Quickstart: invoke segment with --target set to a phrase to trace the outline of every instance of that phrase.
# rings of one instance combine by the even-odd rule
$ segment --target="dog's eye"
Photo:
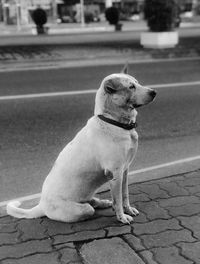
[[[129,85],[129,89],[136,89],[135,85],[133,83],[130,87]]]

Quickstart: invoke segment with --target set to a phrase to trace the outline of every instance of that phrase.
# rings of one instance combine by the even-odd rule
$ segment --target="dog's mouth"
[[[133,110],[135,108],[138,108],[142,106],[142,104],[134,104],[133,106]]]
[[[129,107],[131,110],[135,110],[134,109],[139,107],[143,105],[144,104],[138,104],[134,102],[128,101],[127,102],[128,109]]]

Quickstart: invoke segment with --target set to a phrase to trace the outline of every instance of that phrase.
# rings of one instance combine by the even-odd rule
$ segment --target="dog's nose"
[[[155,98],[156,94],[157,94],[156,91],[152,90],[150,92],[150,96],[153,98]]]

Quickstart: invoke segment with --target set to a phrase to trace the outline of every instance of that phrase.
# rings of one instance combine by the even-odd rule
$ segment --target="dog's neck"
[[[116,121],[123,124],[130,124],[132,122],[136,123],[136,119],[137,111],[134,109],[131,111],[134,112],[132,115],[126,115],[123,113],[122,115],[118,115],[115,113],[110,113],[106,111],[99,114],[100,115],[106,116],[105,117]]]
[[[123,124],[130,124],[132,122],[136,122],[137,111],[134,109],[120,109],[120,111],[117,111],[117,109],[108,109],[104,107],[98,108],[100,107],[96,108],[95,109],[95,114],[96,116],[101,115],[105,116],[105,117],[116,121]]]

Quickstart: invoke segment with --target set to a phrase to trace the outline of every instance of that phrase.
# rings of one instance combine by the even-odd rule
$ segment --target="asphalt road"
[[[48,97],[0,101],[0,149],[1,153],[0,164],[0,201],[39,192],[43,181],[60,151],[85,123],[89,117],[93,115],[95,93],[77,95]],[[140,136],[140,142],[138,154],[135,162],[134,169],[138,169],[192,156],[200,155],[200,85],[184,85],[179,87],[173,86],[158,89],[158,94],[154,103],[138,110],[138,120],[139,126],[137,130]],[[90,89],[97,89],[102,78],[109,73],[118,72],[122,66],[101,66],[67,69],[7,72],[0,73],[0,96],[11,95],[61,91],[72,91]],[[163,84],[181,82],[200,81],[199,70],[200,60],[193,61],[132,64],[130,68],[130,74],[134,75],[142,84]]]

